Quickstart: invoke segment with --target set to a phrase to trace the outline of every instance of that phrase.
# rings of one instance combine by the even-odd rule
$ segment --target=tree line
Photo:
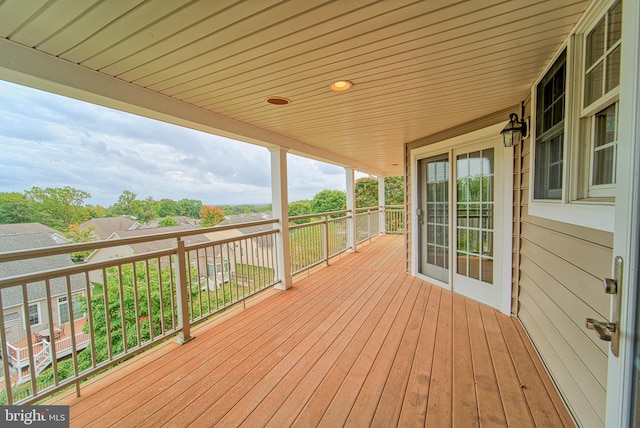
[[[84,203],[91,197],[90,193],[68,186],[57,188],[41,188],[35,186],[23,192],[0,192],[0,224],[24,223],[37,222],[64,232],[74,231],[72,226],[80,224],[92,218],[126,216],[143,224],[159,218],[161,226],[174,225],[173,217],[184,216],[201,220],[203,226],[215,225],[229,215],[265,212],[271,211],[271,204],[220,205],[216,206],[206,205],[195,199],[182,199],[178,201],[167,199],[156,200],[151,197],[142,199],[135,193],[125,189],[115,203],[108,207]],[[338,190],[322,190],[310,200],[293,201],[289,205],[289,216],[294,216],[342,210],[346,208],[346,193]],[[378,206],[378,180],[366,177],[357,180],[355,188],[356,207]],[[390,205],[402,204],[404,200],[404,177],[386,177],[385,181],[385,204]]]

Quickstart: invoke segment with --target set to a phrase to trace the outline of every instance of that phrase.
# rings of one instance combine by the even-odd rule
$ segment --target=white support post
[[[351,220],[348,224],[348,235],[347,252],[356,252],[357,248],[356,221],[355,198],[355,172],[353,168],[345,168],[346,182],[346,201],[347,205],[346,208],[351,212]]]
[[[378,206],[380,207],[379,218],[379,231],[382,235],[386,233],[386,213],[385,198],[385,194],[384,177],[378,176],[377,180],[378,182]]]
[[[292,287],[291,258],[289,232],[288,207],[287,161],[287,150],[279,147],[270,149],[271,155],[271,175],[272,197],[272,217],[280,220],[280,231],[276,236],[277,271],[279,278],[279,282],[275,286],[276,289],[285,290]]]

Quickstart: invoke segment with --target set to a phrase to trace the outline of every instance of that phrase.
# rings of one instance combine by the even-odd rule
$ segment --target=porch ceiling
[[[167,1],[159,0],[84,1],[6,0],[0,4],[0,78],[266,146],[278,145],[290,148],[292,152],[355,167],[374,174],[402,175],[403,144],[518,104],[589,3],[585,0],[479,0],[457,1],[308,0],[302,1],[266,0]],[[355,83],[352,89],[341,94],[329,90],[331,82],[345,78]],[[291,99],[290,106],[274,106],[264,102],[271,95]]]

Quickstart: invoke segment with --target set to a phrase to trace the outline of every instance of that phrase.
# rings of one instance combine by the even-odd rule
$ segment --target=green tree
[[[221,222],[225,219],[225,212],[221,208],[217,206],[203,205],[200,212],[201,225],[204,227],[210,227],[215,225]]]
[[[74,224],[69,226],[68,230],[65,233],[65,237],[74,243],[78,243],[89,242],[97,239],[97,236],[93,233],[95,230],[95,226],[90,226],[86,228],[81,228],[80,224]],[[82,262],[92,251],[83,251],[81,252],[76,252],[72,254],[72,260],[75,262]]]
[[[158,223],[159,227],[177,226],[178,225],[178,221],[175,218],[171,217],[163,217]]]
[[[196,218],[196,219],[200,217],[200,211],[203,205],[201,201],[193,199],[183,199],[177,202],[179,209],[179,215],[186,216],[192,218]]]
[[[310,201],[306,200],[302,200],[300,201],[294,201],[288,205],[288,213],[289,217],[306,215],[311,214]],[[297,224],[301,224],[310,222],[310,219],[298,219],[291,222]]]
[[[155,211],[158,217],[163,217],[176,216],[181,215],[179,205],[177,202],[170,199],[162,199],[155,204]]]
[[[113,207],[114,213],[117,215],[123,215],[131,217],[137,217],[140,212],[140,201],[137,200],[137,195],[129,190],[124,190]]]
[[[378,180],[368,177],[364,177],[357,180],[355,184],[355,198],[356,208],[372,207],[376,207],[379,205],[378,198]]]
[[[108,210],[104,206],[98,205],[86,205],[85,207],[88,211],[92,219],[93,218],[100,218],[107,217],[108,215]]]
[[[385,185],[385,205],[400,205],[404,204],[404,176],[396,176],[394,177],[385,177],[384,181]]]
[[[26,197],[37,207],[37,219],[41,223],[60,230],[66,229],[69,225],[83,222],[91,218],[90,213],[84,206],[84,200],[92,196],[87,192],[83,191],[68,186],[61,188],[48,188],[42,189],[38,187],[33,187],[28,191],[25,192]]]
[[[345,192],[338,190],[327,190],[325,189],[315,195],[310,204],[311,213],[320,213],[344,210],[346,207],[346,196]]]
[[[255,213],[267,212],[271,211],[271,204],[253,205],[242,204],[238,205],[220,205],[219,207],[228,215],[246,214]]]
[[[25,223],[36,221],[36,213],[35,208],[29,199],[24,194],[16,192],[10,192],[8,193],[0,193],[0,224]]]

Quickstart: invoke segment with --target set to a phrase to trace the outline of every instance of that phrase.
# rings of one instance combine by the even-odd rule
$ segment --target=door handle
[[[595,330],[600,339],[604,341],[612,341],[612,336],[616,330],[616,324],[614,323],[598,321],[591,318],[586,318],[586,327],[591,330]]]
[[[592,318],[587,318],[585,323],[587,328],[595,331],[598,336],[601,340],[611,342],[611,351],[617,358],[619,351],[619,345],[620,305],[620,287],[622,283],[622,269],[623,261],[621,257],[617,256],[614,261],[614,274],[613,278],[606,278],[603,280],[605,293],[611,295],[613,299],[612,322],[596,320]]]

